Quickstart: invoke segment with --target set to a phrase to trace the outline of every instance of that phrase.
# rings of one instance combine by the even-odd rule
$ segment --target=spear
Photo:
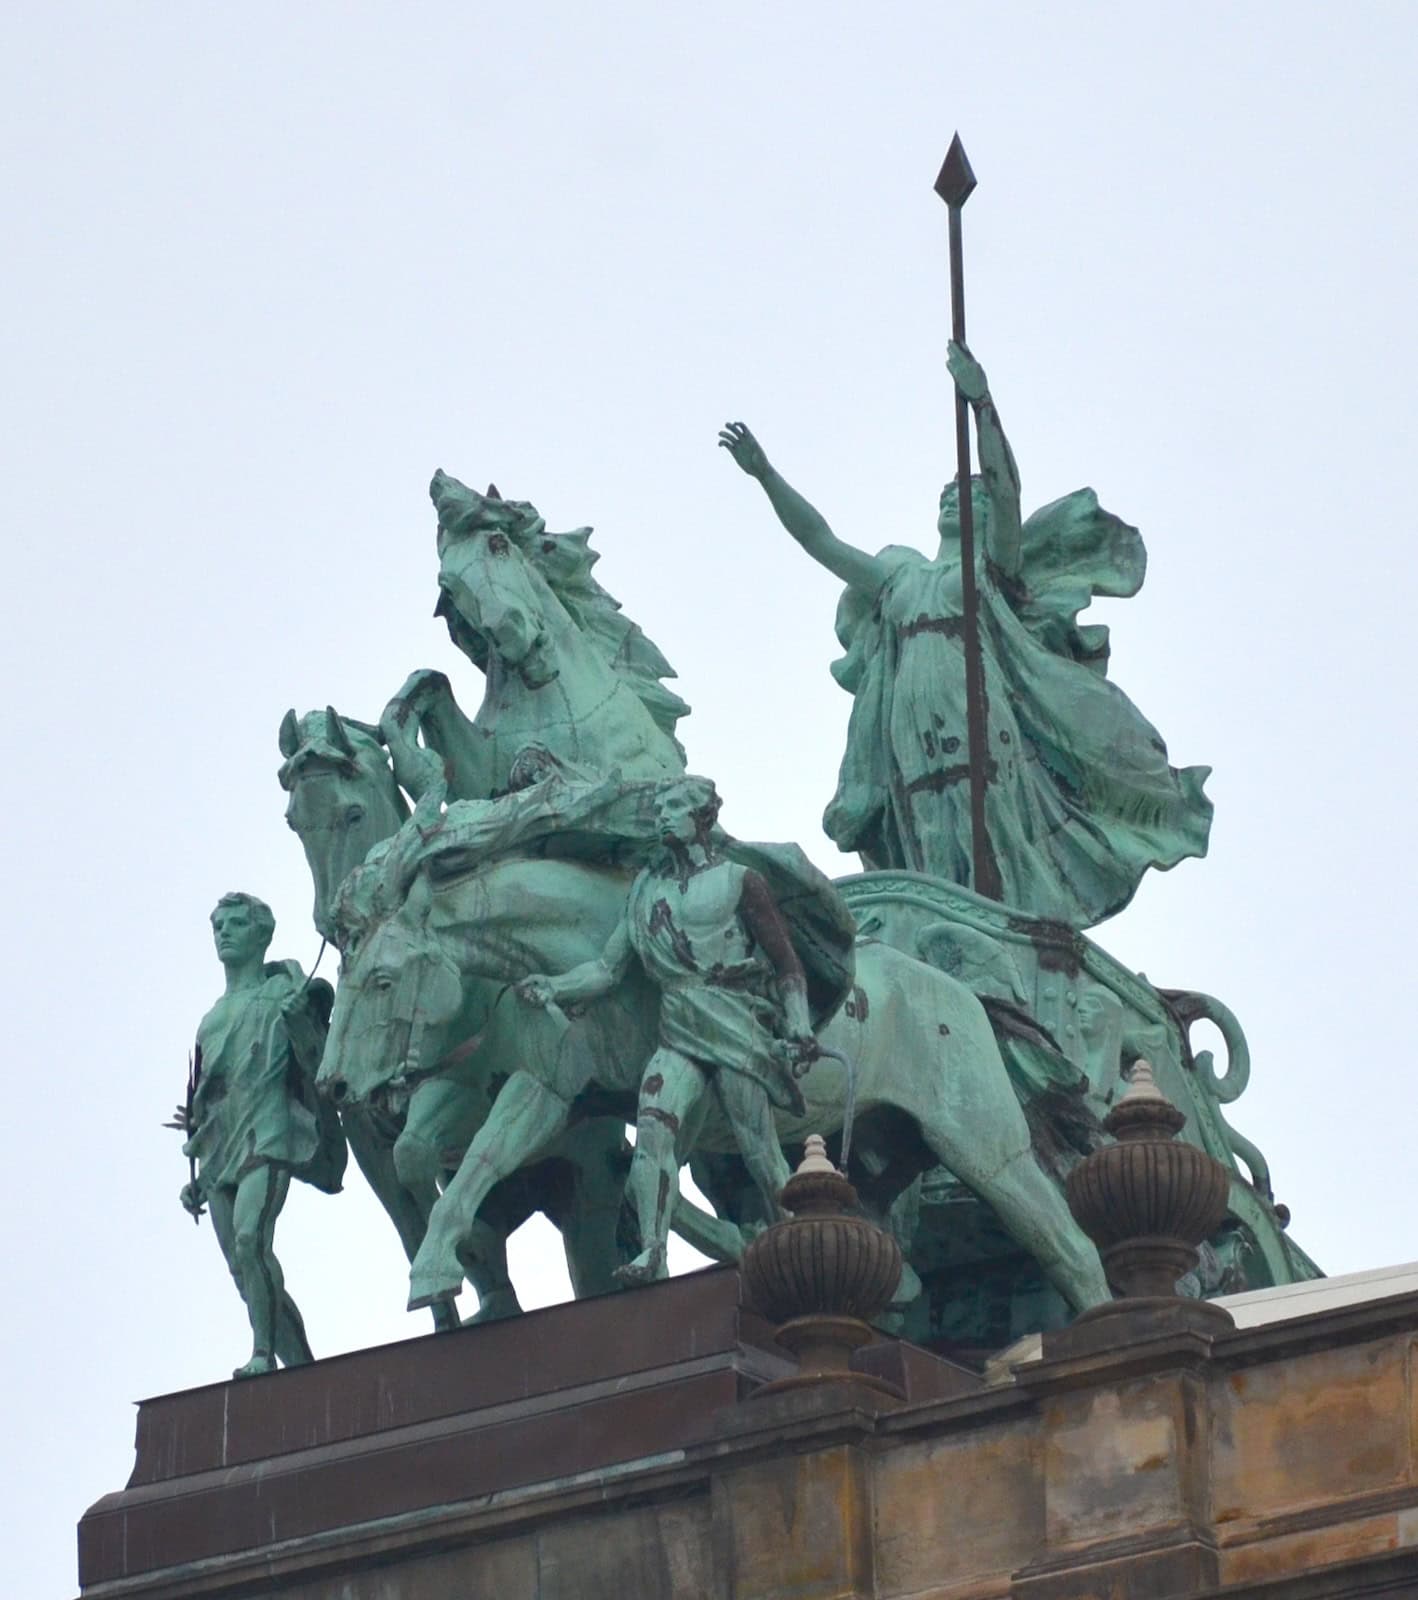
[[[970,405],[956,384],[955,395],[956,442],[962,576],[963,644],[966,683],[967,745],[973,887],[979,894],[998,900],[1003,898],[1000,874],[988,834],[985,808],[986,768],[989,761],[985,685],[980,635],[971,485]],[[962,210],[977,182],[957,131],[933,188],[948,207],[953,341],[964,348],[966,339],[963,272]]]

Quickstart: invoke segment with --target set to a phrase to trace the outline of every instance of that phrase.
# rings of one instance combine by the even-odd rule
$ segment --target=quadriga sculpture
[[[546,1151],[592,1095],[615,1097],[629,1116],[655,1037],[644,977],[635,970],[578,1014],[525,1006],[503,1021],[498,992],[532,973],[563,973],[598,958],[624,912],[625,875],[571,860],[496,860],[444,879],[438,849],[420,851],[407,829],[409,856],[398,862],[399,845],[358,873],[345,894],[358,905],[378,907],[345,968],[333,1015],[320,1083],[343,1104],[363,1103],[405,1079],[410,1047],[422,1072],[441,1061],[475,1016],[489,1019],[467,1064],[500,1088],[459,1169],[435,1207],[411,1275],[410,1308],[452,1298],[464,1282],[460,1253],[493,1186]],[[827,1023],[820,1040],[857,1064],[860,1113],[893,1113],[918,1135],[919,1162],[900,1164],[903,1188],[923,1164],[940,1161],[982,1196],[1076,1309],[1108,1296],[1097,1254],[1072,1221],[1061,1195],[1034,1160],[1029,1132],[983,1008],[970,992],[948,976],[885,945],[868,943],[858,950],[855,1002]],[[838,1062],[822,1058],[803,1079],[804,1115],[777,1114],[777,1134],[785,1144],[841,1127],[847,1099],[846,1072]],[[709,1105],[694,1140],[707,1150],[732,1151],[735,1140],[724,1119]],[[417,1029],[398,1028],[399,997],[417,996]],[[407,894],[390,893],[390,873],[409,877]],[[358,879],[375,872],[384,879],[373,894]],[[640,785],[642,802],[655,787]]]
[[[369,853],[393,837],[410,814],[377,729],[327,710],[298,718],[290,711],[281,725],[281,783],[288,792],[287,820],[302,842],[315,883],[315,926],[348,957],[349,928],[337,927],[334,909],[340,887]],[[543,1211],[563,1232],[572,1282],[578,1293],[600,1292],[616,1286],[612,1275],[621,1258],[614,1236],[624,1174],[630,1162],[622,1124],[602,1117],[587,1124],[565,1148],[502,1186],[484,1208],[479,1224],[469,1232],[464,1261],[479,1301],[479,1321],[514,1314],[520,1309],[506,1263],[506,1239],[531,1213]],[[391,1220],[410,1260],[420,1245],[447,1161],[455,1162],[479,1125],[488,1105],[487,1083],[468,1080],[455,1069],[436,1079],[405,1085],[339,1107],[341,1120],[361,1171]],[[438,1327],[456,1326],[458,1318],[446,1301],[432,1308]],[[475,1032],[482,1019],[471,1018],[467,1027]],[[465,828],[464,848],[474,847]],[[495,827],[482,840],[490,847]]]

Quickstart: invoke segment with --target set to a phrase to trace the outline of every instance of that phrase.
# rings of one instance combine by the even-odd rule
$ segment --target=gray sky
[[[749,420],[776,463],[854,543],[931,542],[935,500],[950,467],[945,213],[929,188],[953,128],[962,129],[981,184],[965,213],[971,332],[1019,459],[1029,508],[1085,483],[1146,535],[1152,568],[1141,598],[1111,605],[1114,677],[1167,737],[1174,762],[1213,764],[1213,853],[1150,882],[1101,942],[1162,985],[1212,990],[1239,1012],[1254,1049],[1254,1081],[1232,1119],[1268,1153],[1298,1240],[1332,1272],[1418,1257],[1412,1148],[1410,687],[1418,655],[1409,496],[1417,350],[1412,160],[1418,17],[1412,5],[574,5],[67,5],[49,0],[0,15],[3,418],[10,578],[4,630],[12,903],[3,964],[13,1129],[5,1171],[8,1569],[16,1595],[73,1591],[73,1522],[130,1471],[134,1398],[219,1378],[247,1353],[245,1322],[211,1235],[180,1212],[178,1139],[158,1126],[180,1091],[192,1028],[221,985],[205,919],[225,889],[259,892],[279,916],[274,955],[313,959],[309,880],[274,777],[280,715],[325,704],[370,719],[414,666],[444,666],[471,710],[480,686],[431,618],[436,565],[426,483],[435,466],[537,503],[554,529],[595,524],[602,579],[678,667],[692,767],[717,777],[735,833],[801,841],[829,869],[852,870],[820,834],[850,704],[828,676],[836,585],[803,557],[713,441],[726,416]],[[416,1333],[395,1235],[356,1180],[338,1200],[295,1194],[277,1241],[319,1354]],[[553,1240],[535,1228],[514,1262],[528,1304],[566,1293]]]

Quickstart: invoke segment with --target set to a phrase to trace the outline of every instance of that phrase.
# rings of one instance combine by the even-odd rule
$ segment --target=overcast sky
[[[781,469],[852,542],[933,544],[934,502],[951,466],[945,213],[930,187],[953,128],[961,128],[981,183],[965,214],[970,331],[1020,463],[1028,508],[1086,483],[1144,533],[1152,561],[1142,597],[1112,606],[1114,678],[1167,737],[1174,762],[1214,766],[1212,856],[1153,879],[1100,940],[1159,984],[1213,991],[1239,1012],[1254,1049],[1254,1082],[1231,1118],[1267,1152],[1297,1239],[1331,1272],[1418,1257],[1412,1115],[1414,528],[1414,6],[1410,5],[579,5],[27,4],[0,14],[4,493],[8,505],[5,661],[11,904],[3,963],[11,1125],[5,1174],[7,1567],[14,1595],[72,1593],[74,1521],[130,1471],[134,1398],[220,1378],[248,1353],[247,1326],[211,1233],[181,1213],[178,1138],[159,1126],[181,1089],[193,1026],[221,987],[206,915],[228,888],[260,893],[279,917],[272,955],[314,959],[310,882],[275,779],[280,716],[326,704],[370,720],[414,666],[443,666],[471,711],[481,685],[435,624],[434,467],[536,502],[555,530],[594,523],[603,580],[679,668],[691,765],[719,780],[733,832],[801,842],[829,870],[853,870],[820,835],[850,703],[829,677],[836,585],[797,549],[713,441],[725,417],[747,419]],[[277,1242],[318,1354],[418,1333],[395,1235],[355,1176],[343,1197],[293,1194]],[[567,1292],[545,1228],[517,1247],[514,1273],[529,1305]]]

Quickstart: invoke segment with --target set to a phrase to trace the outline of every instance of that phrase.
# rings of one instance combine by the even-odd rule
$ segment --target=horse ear
[[[495,484],[490,482],[484,498],[495,500],[501,500],[502,498]]]
[[[354,718],[342,718],[342,724],[347,729],[352,728],[365,735],[377,744],[385,743],[385,737],[380,727]]]
[[[283,757],[289,759],[294,755],[300,744],[299,724],[294,708],[289,708],[282,720],[279,732],[279,747]]]
[[[342,721],[333,707],[327,706],[326,711],[327,722],[326,726],[327,736],[330,742],[341,755],[352,761],[356,758],[355,751]]]

